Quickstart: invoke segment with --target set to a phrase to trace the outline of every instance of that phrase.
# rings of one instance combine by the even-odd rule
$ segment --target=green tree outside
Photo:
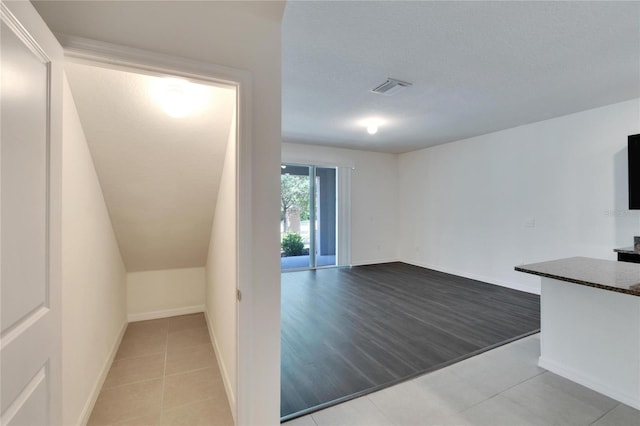
[[[287,232],[287,212],[294,205],[299,207],[300,209],[301,220],[309,220],[309,185],[309,176],[283,175],[281,177],[281,218],[284,223],[284,232]]]

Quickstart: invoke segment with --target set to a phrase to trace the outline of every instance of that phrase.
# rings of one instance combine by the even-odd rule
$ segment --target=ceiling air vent
[[[407,87],[411,86],[413,84],[407,82],[395,79],[388,78],[385,82],[372,89],[371,88],[371,92],[388,96],[390,96]]]

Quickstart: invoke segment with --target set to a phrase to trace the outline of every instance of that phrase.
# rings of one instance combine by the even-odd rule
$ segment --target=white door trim
[[[237,87],[237,103],[236,184],[236,221],[237,252],[236,275],[238,287],[242,294],[242,303],[237,303],[237,368],[235,406],[231,408],[237,425],[251,424],[250,414],[253,383],[251,374],[252,352],[252,307],[253,303],[252,262],[252,87],[252,74],[247,71],[195,60],[87,39],[57,34],[58,39],[64,48],[65,57],[75,62],[99,63],[103,66],[141,70],[151,73],[169,74]]]
[[[337,167],[337,181],[338,189],[337,194],[338,198],[337,203],[337,250],[336,263],[340,266],[351,266],[351,174],[353,169],[350,167]]]

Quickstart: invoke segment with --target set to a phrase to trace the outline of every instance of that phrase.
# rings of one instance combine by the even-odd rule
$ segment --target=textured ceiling
[[[203,266],[206,261],[216,197],[233,113],[235,109],[235,89],[199,84],[199,89],[206,100],[198,110],[183,118],[171,118],[158,104],[153,92],[153,81],[158,78],[128,72],[67,62],[65,69],[88,143],[127,271],[135,271]]]
[[[640,2],[412,2],[392,1],[370,2],[294,2],[287,2],[283,23],[283,137],[285,141],[314,143],[396,153],[409,151],[606,105],[640,96]],[[368,92],[388,77],[409,81],[414,85],[390,98]],[[387,121],[375,135],[368,135],[358,121],[375,115]]]

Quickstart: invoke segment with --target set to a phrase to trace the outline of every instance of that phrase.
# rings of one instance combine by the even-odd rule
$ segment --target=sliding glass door
[[[337,207],[336,186],[336,168],[314,167],[315,171],[315,218],[315,266],[336,266],[336,241],[337,237],[336,216]]]
[[[337,204],[337,174],[335,168],[322,167],[311,165],[281,164],[281,270],[304,269],[331,266],[336,266],[337,222],[336,218]]]

